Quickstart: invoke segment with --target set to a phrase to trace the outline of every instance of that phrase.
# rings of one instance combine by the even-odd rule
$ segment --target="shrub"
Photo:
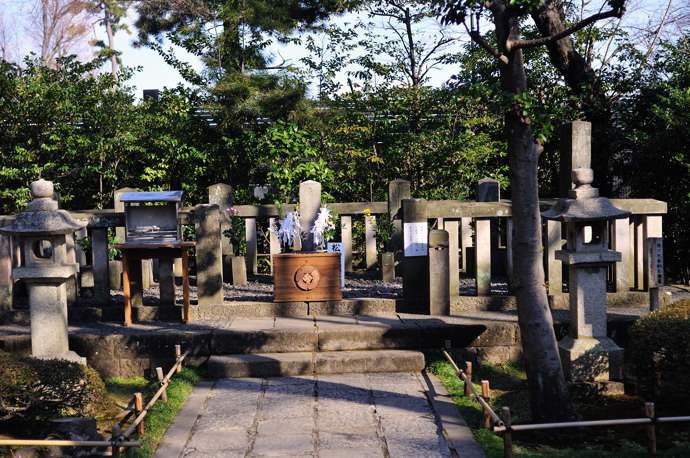
[[[95,416],[109,401],[105,386],[97,372],[89,367],[76,363],[57,359],[45,360],[15,355],[0,350],[0,420],[11,420],[26,424],[41,423],[54,418],[77,415]]]
[[[631,374],[636,378],[641,393],[659,400],[688,401],[690,397],[687,388],[687,380],[690,375],[690,300],[685,299],[676,302],[666,308],[651,313],[638,319],[630,330],[629,358]]]

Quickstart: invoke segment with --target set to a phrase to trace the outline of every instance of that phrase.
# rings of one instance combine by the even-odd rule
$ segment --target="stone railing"
[[[510,201],[480,202],[469,201],[421,201],[426,208],[426,219],[430,226],[447,231],[449,235],[450,296],[460,296],[459,279],[461,271],[474,277],[477,296],[491,296],[491,275],[503,275],[510,281],[512,261],[510,249],[511,205]],[[662,237],[662,215],[666,213],[666,203],[650,199],[611,199],[614,205],[630,212],[630,218],[612,221],[609,225],[610,248],[622,253],[622,260],[610,269],[610,282],[616,292],[644,291],[648,288],[649,266],[647,255],[647,239]],[[227,186],[217,185],[209,189],[209,203],[183,208],[180,214],[180,224],[195,227],[197,236],[196,259],[198,304],[222,303],[223,275],[222,258],[230,254],[230,247],[222,232],[227,220],[223,214],[231,205],[232,197]],[[365,226],[363,262],[368,269],[377,263],[376,245],[371,220],[363,216],[366,209],[372,215],[387,213],[393,215],[396,227],[395,246],[402,248],[402,227],[405,223],[404,202],[410,198],[410,182],[397,180],[389,184],[389,202],[328,203],[340,219],[346,271],[352,271],[355,241],[352,222],[361,217]],[[124,215],[121,210],[87,210],[69,212],[75,219],[87,222],[87,230],[92,242],[92,276],[94,299],[103,305],[110,302],[108,247],[108,229],[124,227]],[[249,273],[256,272],[259,258],[280,252],[278,241],[271,237],[269,253],[260,253],[257,237],[257,222],[265,222],[293,209],[293,205],[235,205],[247,226],[247,269]],[[549,294],[561,294],[564,281],[562,263],[555,259],[555,252],[563,247],[564,241],[560,223],[544,220],[544,260]],[[20,264],[19,245],[10,237],[0,236],[0,309],[12,309],[12,268]],[[79,246],[72,241],[67,245],[75,260],[84,262]],[[0,226],[10,225],[14,217],[0,216]],[[548,209],[556,200],[543,200],[542,209]],[[75,302],[77,289],[67,293]]]

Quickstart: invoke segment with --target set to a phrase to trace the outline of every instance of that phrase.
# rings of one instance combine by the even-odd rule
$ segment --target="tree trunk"
[[[561,421],[574,419],[576,415],[570,397],[560,361],[551,312],[549,308],[543,265],[542,237],[538,190],[538,157],[543,147],[534,141],[529,118],[523,117],[519,106],[513,106],[505,115],[505,128],[508,141],[508,152],[512,201],[514,278],[520,331],[530,394],[530,404],[534,421]],[[509,51],[505,44],[520,37],[517,11],[511,11],[500,4],[492,9],[500,51],[508,57],[508,64],[500,64],[500,78],[503,91],[512,94],[522,94],[528,89],[522,53],[520,49]]]
[[[103,2],[104,12],[104,22],[108,40],[108,46],[110,50],[114,50],[115,48],[113,27],[112,26],[111,14],[108,2]],[[111,62],[111,72],[116,81],[118,76],[118,60],[117,55],[113,54],[110,58]]]

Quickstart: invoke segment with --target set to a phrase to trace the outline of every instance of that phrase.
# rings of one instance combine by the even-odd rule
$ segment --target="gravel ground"
[[[345,286],[342,290],[343,298],[401,298],[403,294],[402,285],[402,280],[399,276],[395,281],[385,282],[377,279],[378,272],[374,271],[347,272]],[[235,286],[224,283],[224,301],[246,301],[271,302],[273,298],[273,280],[270,274],[258,274],[250,277],[248,283],[242,286]],[[671,295],[671,300],[690,299],[690,287],[683,285],[664,286],[665,293]],[[471,296],[476,294],[474,279],[463,275],[460,280],[461,295]],[[144,290],[144,305],[156,306],[159,302],[159,288],[155,286]],[[501,295],[508,294],[508,284],[504,278],[494,278],[492,282],[492,295]],[[121,290],[111,290],[111,297],[114,304],[124,303],[124,298]],[[90,305],[89,291],[84,291],[79,299],[79,304],[86,307]],[[197,296],[195,278],[191,277],[190,296],[194,304]],[[17,309],[28,308],[28,304],[25,298],[18,297],[14,304]],[[178,281],[176,288],[176,295],[178,300],[182,301],[182,289]]]
[[[382,281],[377,279],[378,272],[373,271],[346,273],[345,285],[342,289],[343,298],[359,298],[363,297],[376,298],[399,298],[403,296],[402,283],[402,278],[398,277],[395,281]],[[246,285],[234,286],[227,283],[224,284],[224,301],[246,301],[269,302],[273,301],[273,277],[267,273],[250,276]],[[155,286],[144,290],[144,301],[146,305],[157,305],[159,294],[158,287]],[[473,278],[461,278],[461,295],[474,295],[476,291]],[[508,294],[507,282],[499,279],[492,284],[492,294]],[[116,303],[125,302],[121,291],[111,290],[111,296]],[[190,280],[190,296],[193,302],[197,294],[195,280],[193,276]],[[179,283],[176,287],[176,295],[178,299],[182,300],[182,289]],[[89,299],[79,300],[82,304]]]
[[[395,281],[386,282],[378,279],[377,271],[362,271],[358,272],[346,273],[345,286],[342,290],[343,299],[364,297],[377,298],[399,298],[403,297],[402,278],[398,277]],[[224,301],[248,301],[271,302],[273,298],[273,280],[270,274],[259,274],[250,277],[248,283],[242,286],[235,286],[224,283]],[[665,293],[671,295],[671,300],[690,299],[690,287],[682,285],[664,286]],[[476,294],[475,280],[467,276],[461,276],[460,283],[460,295],[472,296]],[[493,295],[508,295],[508,284],[506,278],[493,278],[491,289]],[[145,300],[146,305],[154,305],[158,301],[159,293],[157,286],[144,290]],[[193,301],[196,297],[196,290],[195,279],[191,278],[190,294]],[[113,298],[117,301],[124,301],[121,291],[111,291]],[[178,299],[182,300],[182,291],[179,285],[175,288]]]

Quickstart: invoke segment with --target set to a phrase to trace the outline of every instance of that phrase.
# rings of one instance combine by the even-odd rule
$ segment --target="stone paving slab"
[[[317,457],[448,457],[455,456],[475,458],[484,456],[468,428],[442,386],[433,375],[418,372],[397,373],[317,375],[294,377],[227,379],[201,383],[194,389],[182,411],[166,434],[154,456],[159,458],[229,456],[256,457],[294,456]]]

